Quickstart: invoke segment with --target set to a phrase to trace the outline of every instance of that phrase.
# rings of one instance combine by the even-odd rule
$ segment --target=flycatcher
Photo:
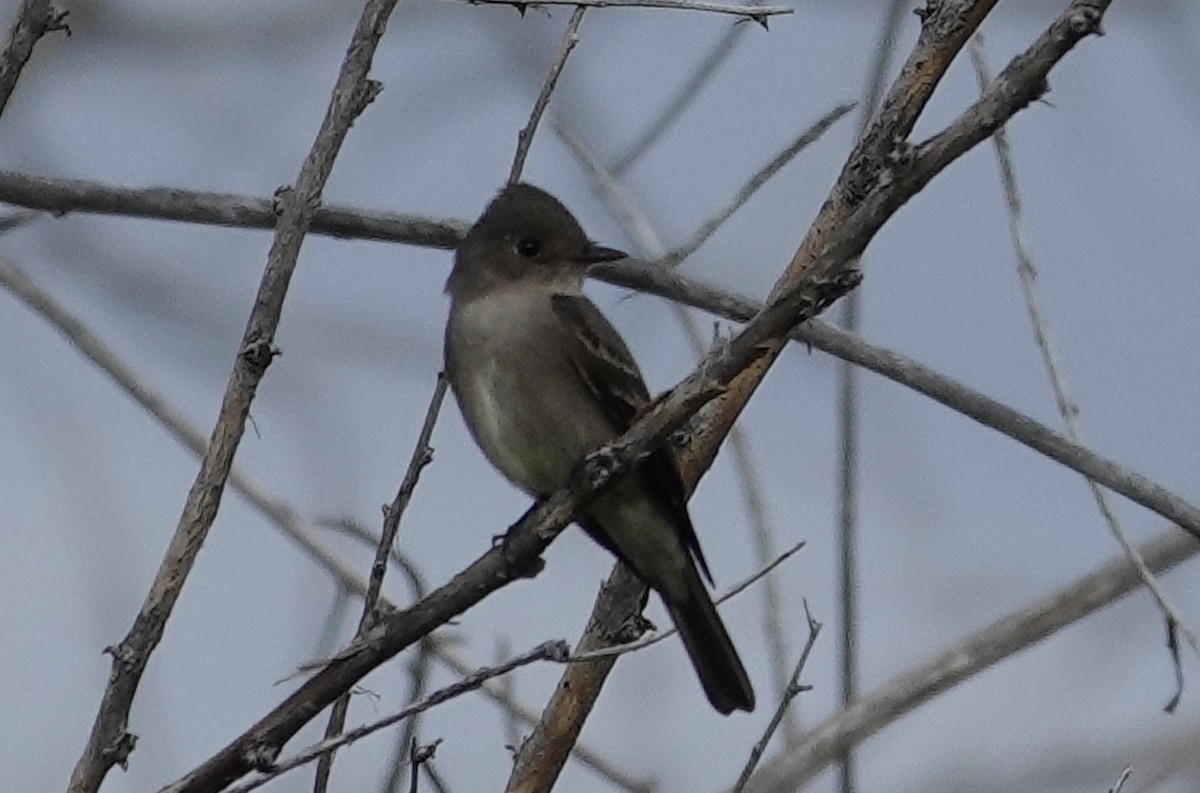
[[[573,215],[553,196],[526,183],[504,187],[460,243],[446,289],[452,302],[445,337],[445,370],[469,429],[491,463],[508,479],[533,497],[544,498],[563,488],[581,458],[628,430],[651,398],[640,372],[621,336],[581,290],[585,272],[594,264],[625,258],[625,253],[590,242]],[[576,519],[598,543],[613,552],[663,598],[710,702],[720,713],[754,709],[755,697],[749,678],[699,574],[711,578],[686,507],[685,491],[673,453],[664,446],[606,489]]]

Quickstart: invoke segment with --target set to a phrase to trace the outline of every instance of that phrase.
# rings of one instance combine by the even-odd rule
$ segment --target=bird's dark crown
[[[536,258],[539,254],[560,260],[569,259],[587,246],[588,240],[577,220],[560,201],[542,189],[526,183],[517,183],[504,187],[492,201],[468,234],[468,240],[473,236],[493,245],[500,244],[510,250],[519,244],[540,248],[536,254],[530,247],[526,252],[516,251],[527,258]]]
[[[454,269],[447,284],[447,289],[453,296],[468,297],[483,293],[502,284],[534,279],[558,282],[565,278],[582,278],[587,267],[598,262],[621,258],[620,252],[592,244],[573,215],[560,201],[542,189],[526,183],[516,183],[504,187],[491,202],[458,247]]]

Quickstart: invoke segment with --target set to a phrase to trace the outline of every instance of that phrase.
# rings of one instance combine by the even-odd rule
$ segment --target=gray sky
[[[1098,450],[1194,501],[1200,500],[1200,311],[1200,167],[1196,6],[1165,1],[1114,3],[1103,38],[1086,40],[1051,76],[1051,93],[1009,125],[1029,238],[1047,315],[1089,439]],[[0,665],[0,766],[13,790],[62,790],[88,733],[109,669],[100,649],[124,636],[156,571],[197,462],[39,317],[4,292],[0,297]],[[265,196],[294,178],[317,130],[359,3],[110,2],[71,6],[72,36],[43,40],[0,123],[0,168],[133,186],[157,185]],[[865,693],[968,633],[1074,580],[1118,553],[1080,476],[896,384],[868,374],[862,380],[862,687]],[[283,316],[280,357],[265,377],[237,463],[305,517],[351,516],[374,530],[404,471],[439,365],[449,252],[309,237]],[[1131,762],[1138,791],[1197,728],[1196,657],[1183,653],[1189,685],[1174,716],[1161,713],[1174,684],[1160,615],[1143,591],[950,691],[867,741],[861,752],[861,790],[1101,791]],[[326,191],[326,201],[470,221],[500,185],[569,13],[412,0],[396,10],[372,73],[386,88],[353,128]],[[331,578],[235,495],[229,495],[134,703],[131,729],[141,736],[129,770],[109,775],[107,792],[150,791],[181,776],[280,701],[294,684],[277,682],[316,655],[335,588]],[[38,221],[0,239],[0,251],[80,316],[207,435],[271,240],[266,232],[76,215]],[[994,156],[986,145],[954,165],[885,227],[866,255],[865,333],[1054,426],[1060,425],[1018,287]],[[835,104],[859,97],[883,14],[882,3],[801,3],[794,14],[748,30],[719,74],[622,182],[668,245],[683,240],[773,154]],[[809,726],[836,708],[836,362],[797,347],[785,353],[743,416],[780,548],[803,538],[808,547],[778,572],[793,659],[805,640],[802,597],[825,624],[797,707]],[[773,709],[759,589],[723,610],[760,693],[758,712],[724,719],[712,713],[675,642],[622,659],[584,733],[586,745],[666,790],[718,791],[731,784]],[[647,10],[589,11],[552,107],[611,162],[732,24],[726,17]],[[401,546],[435,586],[463,567],[529,505],[474,448],[451,401],[434,434],[435,455],[402,526]],[[686,272],[761,298],[784,266],[835,178],[855,134],[851,116],[778,175],[684,265]],[[544,574],[496,594],[446,630],[477,663],[492,662],[502,637],[518,652],[550,638],[576,639],[611,559],[572,529],[550,548]],[[499,710],[474,694],[431,712],[420,739],[443,738],[436,763],[454,791],[498,789],[510,769]],[[594,284],[589,291],[627,337],[654,389],[668,388],[694,361],[674,316],[660,300]],[[692,515],[721,589],[755,569],[747,516],[727,452],[692,500]],[[633,246],[548,124],[535,140],[525,177],[562,197],[597,241]],[[1065,2],[1004,2],[983,27],[994,71],[1041,32]],[[370,790],[384,775],[396,732],[387,732],[339,754],[332,790]],[[351,724],[388,714],[408,702],[403,660],[373,673],[351,710]],[[915,137],[935,133],[978,92],[965,56],[949,71]],[[1189,564],[1164,579],[1185,616],[1200,625],[1200,575]],[[548,664],[519,671],[513,685],[529,707],[540,708],[561,670]],[[1139,541],[1165,529],[1164,520],[1117,498],[1118,514]],[[572,763],[560,790],[611,790],[594,772]],[[366,575],[370,553],[330,534],[327,544]],[[277,791],[311,790],[311,771],[298,771],[272,784]],[[900,56],[914,43],[918,21],[905,16]],[[393,573],[387,593],[407,603],[403,582]],[[339,624],[338,645],[353,633],[354,613]],[[1186,776],[1156,789],[1194,790]],[[319,719],[289,749],[316,738]]]

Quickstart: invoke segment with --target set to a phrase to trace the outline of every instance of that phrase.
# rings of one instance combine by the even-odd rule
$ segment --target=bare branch
[[[294,185],[281,195],[278,222],[266,266],[228,382],[215,427],[160,568],[128,635],[110,651],[113,661],[109,680],[86,746],[71,775],[69,793],[95,793],[113,764],[124,764],[137,739],[127,731],[130,708],[149,658],[158,644],[195,559],[216,516],[257,387],[275,354],[273,343],[289,282],[295,268],[300,247],[340,147],[353,120],[360,115],[379,88],[367,78],[375,48],[396,0],[368,0],[359,21],[319,131]]]
[[[526,740],[517,756],[505,788],[506,793],[533,793],[552,789],[586,721],[617,658],[610,657],[579,664],[571,664],[564,673],[536,723],[534,731]],[[574,656],[581,657],[596,649],[626,642],[640,633],[646,623],[639,617],[647,590],[645,584],[623,564],[617,563],[602,586],[585,629],[573,652]]]
[[[79,212],[174,221],[241,228],[274,229],[276,220],[273,200],[232,194],[190,191],[176,188],[133,188],[110,185],[83,180],[59,179],[0,170],[0,202],[48,212],[58,216]],[[309,232],[342,238],[381,240],[449,250],[455,247],[469,225],[461,221],[437,220],[398,213],[368,211],[330,205],[316,208]]]
[[[1073,0],[1040,37],[1023,53],[1014,58],[990,85],[985,93],[944,130],[918,146],[905,176],[925,185],[949,163],[1000,129],[1016,113],[1044,95],[1048,88],[1047,78],[1053,67],[1083,39],[1101,33],[1103,16],[1113,0]],[[862,210],[874,211],[873,204],[886,202],[882,195],[889,191],[877,191]]]
[[[262,774],[249,782],[229,789],[228,793],[246,793],[295,768],[308,763],[322,755],[336,750],[371,734],[468,692],[478,689],[488,680],[508,673],[517,668],[541,660],[565,660],[570,650],[564,641],[549,641],[498,666],[481,668],[474,673],[453,684],[435,692],[423,700],[407,707],[398,712],[348,731],[335,737],[326,739],[305,749],[290,757],[261,770]]]
[[[802,743],[771,761],[752,779],[748,789],[754,793],[780,793],[797,790],[846,750],[935,696],[1109,604],[1142,585],[1140,576],[1122,556],[1053,594],[970,635],[928,661],[901,674],[810,731]],[[1200,543],[1171,529],[1138,548],[1153,572],[1162,573],[1200,552]]]
[[[995,429],[1047,457],[1087,476],[1171,521],[1190,533],[1200,532],[1200,524],[1195,523],[1192,516],[1200,517],[1200,510],[1165,488],[1066,438],[1028,416],[896,351],[866,342],[823,322],[814,321],[794,332],[792,338],[873,371],[945,405],[985,426]],[[610,267],[605,273],[612,282],[654,294],[671,295],[689,304],[743,322],[761,311],[762,304],[677,278],[676,274]]]
[[[742,793],[773,736],[778,729],[791,703],[798,694],[811,687],[800,685],[799,678],[807,662],[822,627],[821,623],[814,619],[805,600],[805,614],[809,630],[808,639],[794,668],[786,688],[774,713],[759,741],[754,745],[733,789],[733,793]]]
[[[858,687],[859,576],[858,561],[858,494],[860,414],[859,409],[858,368],[843,360],[839,367],[839,502],[838,543],[840,547],[839,574],[839,622],[840,700],[843,708],[856,698]],[[894,52],[903,13],[907,5],[906,0],[891,0],[884,18],[863,94],[858,134],[860,138],[866,131],[882,95]],[[843,303],[842,321],[847,331],[857,334],[860,326],[862,291],[854,290]],[[856,764],[852,753],[846,752],[839,765],[839,788],[842,793],[853,793],[856,789]],[[795,745],[799,736],[785,730],[787,746]]]
[[[1113,786],[1110,787],[1108,793],[1121,793],[1121,791],[1132,772],[1132,766],[1127,765],[1119,775]]]
[[[471,5],[510,5],[520,8],[566,5],[582,8],[641,7],[674,10],[687,10],[740,16],[744,19],[757,22],[766,28],[768,17],[795,13],[793,8],[785,6],[749,6],[725,4],[700,0],[465,0]]]
[[[576,5],[566,27],[555,59],[551,66],[541,90],[535,102],[528,122],[518,133],[518,145],[508,180],[509,184],[519,182],[534,134],[547,107],[567,59],[579,40],[578,31],[586,9],[583,5]]]
[[[418,767],[432,786],[434,793],[450,793],[449,788],[444,779],[434,766],[432,762],[427,761],[421,763]],[[409,793],[416,793],[416,780],[412,780],[410,787]]]
[[[423,769],[432,775],[432,768],[431,763],[441,739],[436,740],[431,744],[420,746],[414,737],[409,754],[409,760],[411,771],[410,778],[409,793],[418,793],[419,787],[419,775]],[[437,785],[439,790],[443,786]],[[431,777],[436,780],[437,776]]]
[[[70,30],[65,21],[68,12],[56,9],[49,0],[24,0],[10,31],[7,45],[0,55],[0,115],[4,111],[13,92],[22,70],[32,54],[34,46],[49,31],[64,31],[70,36]]]

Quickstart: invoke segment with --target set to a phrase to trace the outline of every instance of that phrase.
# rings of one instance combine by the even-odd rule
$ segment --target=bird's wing
[[[582,380],[612,423],[615,432],[622,433],[629,429],[650,401],[649,392],[633,357],[619,334],[592,302],[583,296],[559,294],[552,297],[553,310],[565,329],[571,362]],[[684,547],[688,549],[711,584],[712,579],[686,508],[686,492],[674,455],[665,444],[643,461],[640,468],[657,496],[669,511]]]

